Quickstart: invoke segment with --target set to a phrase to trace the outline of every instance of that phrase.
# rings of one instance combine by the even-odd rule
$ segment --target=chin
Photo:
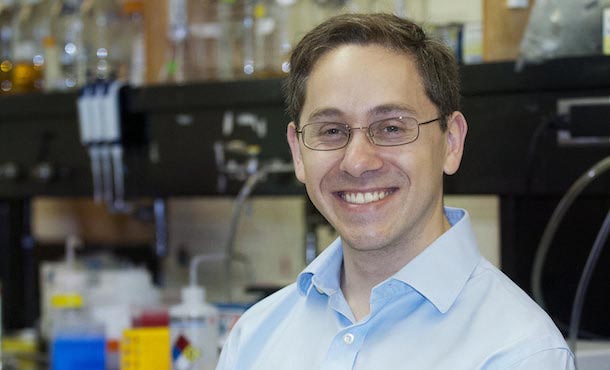
[[[368,234],[364,235],[350,236],[342,237],[343,242],[348,245],[350,249],[361,251],[370,251],[381,250],[390,243],[386,236],[377,234],[374,235]]]

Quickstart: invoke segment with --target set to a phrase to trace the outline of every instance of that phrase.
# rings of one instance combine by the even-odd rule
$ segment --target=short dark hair
[[[306,34],[296,46],[292,52],[290,60],[290,72],[284,84],[284,91],[286,98],[287,112],[292,120],[298,125],[305,98],[307,80],[316,62],[327,52],[345,44],[353,44],[364,45],[377,44],[399,52],[404,52],[413,57],[424,84],[427,96],[438,108],[441,118],[441,129],[446,130],[446,118],[455,111],[460,110],[459,73],[457,62],[451,50],[440,41],[429,37],[420,26],[409,20],[390,14],[378,13],[374,14],[343,14],[328,19]]]

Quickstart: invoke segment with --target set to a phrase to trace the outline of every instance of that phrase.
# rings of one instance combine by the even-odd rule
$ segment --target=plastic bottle
[[[78,288],[82,276],[68,272],[64,272],[63,276],[65,280],[62,285],[64,288],[63,292],[54,295],[51,303],[53,311],[53,324],[51,346],[51,364],[53,370],[69,370],[77,368],[91,370],[105,370],[105,347],[106,343],[103,326],[93,321],[84,305],[83,297]]]
[[[195,285],[190,285],[182,288],[182,303],[171,307],[169,312],[170,316],[170,331],[172,359],[172,370],[184,370],[188,369],[207,370],[214,370],[218,360],[219,317],[217,308],[205,302],[205,288]]]

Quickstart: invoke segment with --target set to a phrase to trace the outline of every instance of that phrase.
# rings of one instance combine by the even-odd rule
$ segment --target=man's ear
[[[305,181],[305,173],[302,156],[300,144],[296,126],[294,122],[289,122],[287,129],[287,138],[291,151],[293,162],[295,174],[298,180],[304,183]]]
[[[457,111],[452,113],[447,122],[446,138],[447,142],[445,164],[443,168],[445,174],[452,175],[457,172],[460,165],[463,154],[465,140],[468,128],[466,120],[462,113]]]

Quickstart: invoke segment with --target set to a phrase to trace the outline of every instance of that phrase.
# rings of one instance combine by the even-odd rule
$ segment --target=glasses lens
[[[415,119],[402,117],[403,118],[392,118],[375,122],[369,127],[371,137],[375,144],[382,146],[392,146],[406,144],[415,141],[418,135],[418,124]]]
[[[302,129],[302,132],[304,143],[309,148],[317,150],[331,150],[341,148],[347,144],[349,137],[349,129],[347,125],[340,123],[321,122],[319,123],[313,123],[305,125]]]

